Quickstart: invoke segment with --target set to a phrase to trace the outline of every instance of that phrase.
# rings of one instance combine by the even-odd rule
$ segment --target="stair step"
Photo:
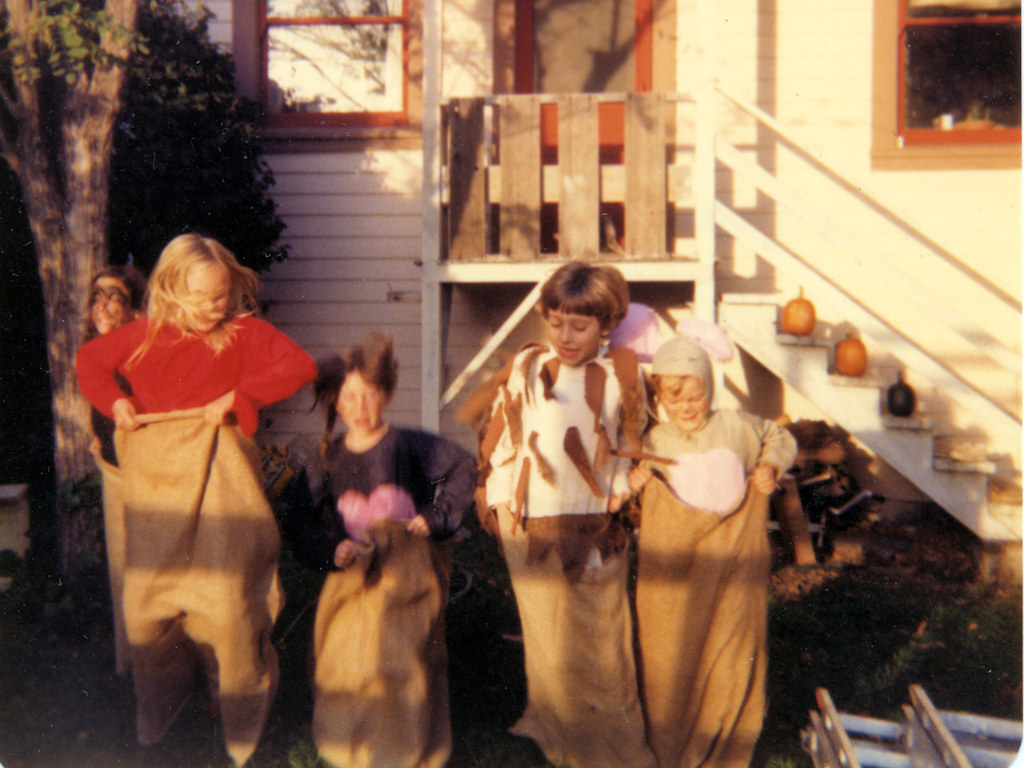
[[[886,414],[881,418],[884,426],[889,429],[894,429],[916,431],[929,431],[934,427],[930,416],[920,415],[913,415],[909,417],[899,417]]]
[[[988,459],[986,442],[984,437],[976,435],[936,435],[933,439],[933,468],[939,471],[968,473],[989,475],[995,473],[996,465]]]
[[[829,381],[833,386],[855,388],[873,388],[880,389],[885,386],[885,379],[879,375],[867,374],[860,376],[849,376],[830,371],[829,374]]]
[[[1004,477],[995,476],[990,478],[988,486],[988,499],[991,504],[1005,506],[1021,506],[1024,493],[1020,484]]]
[[[829,348],[833,345],[832,341],[823,337],[814,335],[802,336],[777,332],[776,335],[776,342],[781,345],[786,346],[793,346],[814,347]]]
[[[824,362],[832,355],[815,350],[817,346],[777,344],[777,308],[761,303],[762,296],[745,302],[744,297],[731,296],[719,305],[719,320],[734,342],[804,397],[814,403],[826,418],[834,421],[863,443],[984,541],[1021,541],[1021,507],[988,501],[987,493],[992,471],[1001,471],[1002,464],[990,461],[981,435],[970,435],[966,442],[979,438],[983,445],[972,456],[970,450],[952,450],[952,444],[965,441],[962,437],[938,442],[938,452],[933,431],[942,417],[937,413],[915,414],[908,419],[899,419],[884,412],[884,392],[894,379],[894,370],[875,365],[861,377],[848,377],[829,372]],[[820,339],[825,335],[819,328],[814,335]]]
[[[975,474],[990,475],[995,473],[997,468],[994,463],[985,461],[973,462],[967,462],[941,458],[934,458],[932,464],[932,468],[937,471],[952,472],[958,472],[968,474]]]

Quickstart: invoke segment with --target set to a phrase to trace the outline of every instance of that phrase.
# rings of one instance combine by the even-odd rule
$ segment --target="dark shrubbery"
[[[232,57],[211,42],[207,30],[208,13],[191,11],[181,0],[151,0],[140,7],[138,26],[147,50],[133,58],[114,144],[110,208],[111,262],[121,263],[131,260],[148,272],[165,243],[185,230],[217,238],[248,267],[261,270],[286,257],[286,247],[276,245],[284,227],[267,192],[274,183],[270,170],[260,158],[258,105],[239,98],[234,89]]]

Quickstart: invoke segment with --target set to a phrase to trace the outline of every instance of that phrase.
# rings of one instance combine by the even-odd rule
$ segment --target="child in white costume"
[[[656,395],[669,420],[652,428],[645,438],[644,451],[652,456],[630,473],[630,487],[641,495],[642,520],[638,546],[637,619],[648,739],[661,768],[748,765],[762,725],[765,704],[766,624],[769,555],[766,531],[767,501],[780,473],[788,468],[796,455],[796,442],[789,432],[769,420],[732,410],[710,410],[713,388],[711,364],[702,346],[682,335],[664,344],[654,355],[653,370]]]
[[[482,472],[486,480],[486,503],[493,511],[487,523],[496,530],[508,566],[522,624],[527,682],[527,709],[511,731],[534,740],[552,763],[580,768],[645,768],[655,764],[645,741],[638,694],[627,591],[627,535],[616,514],[628,495],[628,460],[615,456],[616,449],[638,450],[645,418],[645,397],[636,354],[629,349],[608,350],[604,342],[626,313],[629,289],[618,270],[574,262],[561,267],[542,288],[541,303],[550,346],[529,346],[518,353],[504,374],[488,428],[481,441]]]

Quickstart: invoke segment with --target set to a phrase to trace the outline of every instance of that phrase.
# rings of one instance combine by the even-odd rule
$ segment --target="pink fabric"
[[[385,519],[398,520],[411,520],[416,514],[415,504],[411,496],[406,490],[392,484],[384,484],[375,488],[368,498],[359,491],[349,489],[338,499],[337,508],[343,519],[346,531],[350,538],[363,543],[369,543],[364,532],[375,522]]]
[[[670,489],[679,501],[689,506],[724,516],[737,509],[745,497],[746,483],[743,462],[734,451],[722,447],[703,453],[683,453],[676,457],[667,472]]]
[[[733,346],[724,330],[716,324],[695,318],[688,318],[683,320],[678,324],[676,329],[679,334],[685,335],[697,342],[709,355],[721,362],[726,362],[732,359],[734,352]]]
[[[638,303],[630,303],[625,317],[616,329],[609,335],[608,342],[610,348],[620,348],[624,347],[633,349],[641,362],[651,362],[654,352],[665,342],[659,330],[656,313],[649,307]]]

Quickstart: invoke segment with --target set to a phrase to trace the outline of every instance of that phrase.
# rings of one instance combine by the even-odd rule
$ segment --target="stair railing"
[[[868,298],[856,295],[758,229],[720,200],[715,201],[715,224],[752,248],[763,258],[825,301],[844,304],[847,320],[974,414],[993,430],[1012,439],[1020,434],[1021,420],[1019,410],[1012,412],[870,309]],[[874,285],[894,285],[893,278],[872,266],[880,263],[877,255],[859,236],[844,229],[798,193],[723,139],[719,132],[715,142],[716,159],[751,183],[777,203],[796,215],[809,227],[852,256],[862,268],[871,270]],[[1021,361],[1019,352],[1011,349],[972,319],[961,317],[933,297],[924,296],[916,286],[913,295],[905,294],[908,304],[951,338],[970,344],[995,365],[1020,379]],[[799,142],[770,115],[719,85],[716,91],[765,126],[796,152],[802,153]],[[1020,322],[1020,306],[1000,290],[963,269],[963,278],[986,292],[1001,309],[1010,312]],[[827,170],[826,178],[839,179],[837,174]],[[921,246],[935,252],[929,243],[921,241]]]

